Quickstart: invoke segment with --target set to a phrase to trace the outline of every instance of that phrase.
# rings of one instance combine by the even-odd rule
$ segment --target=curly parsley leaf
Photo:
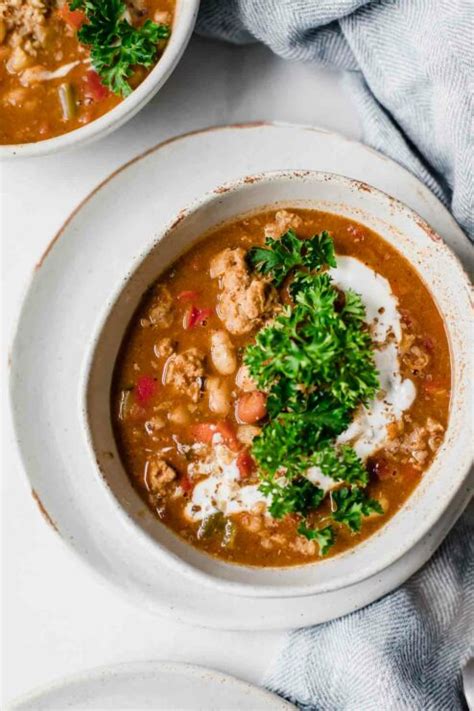
[[[383,508],[377,500],[369,498],[360,488],[355,487],[350,489],[346,486],[332,492],[332,499],[337,508],[332,514],[332,518],[337,522],[345,524],[351,531],[356,532],[360,531],[362,522],[362,518],[368,516],[373,513],[383,514]]]
[[[318,396],[313,401],[314,410],[323,400],[332,407],[342,406],[349,414],[359,403],[365,403],[374,397],[379,385],[373,354],[373,344],[369,331],[357,314],[366,312],[359,297],[354,294],[350,300],[350,310],[338,309],[338,293],[332,284],[330,275],[324,274],[297,274],[290,289],[295,301],[294,308],[288,307],[268,326],[260,330],[253,345],[246,348],[244,361],[257,385],[269,393],[269,404],[273,414],[311,397],[316,392]]]
[[[286,470],[288,478],[297,474],[302,473],[309,467],[314,465],[309,455],[322,445],[327,443],[333,436],[347,427],[349,423],[348,415],[339,406],[328,407],[327,403],[321,402],[320,406],[313,411],[301,412],[288,412],[280,413],[276,419],[270,421],[253,441],[252,446],[252,454],[260,468],[265,471],[274,474],[283,466]]]
[[[269,507],[269,511],[273,518],[279,519],[288,514],[297,513],[305,516],[311,511],[317,508],[324,498],[324,492],[319,488],[306,479],[301,478],[285,484],[269,479],[262,482],[259,487],[260,491],[271,500]]]
[[[78,31],[78,38],[81,43],[90,47],[91,64],[100,77],[103,84],[113,92],[126,97],[133,91],[128,80],[131,77],[136,66],[150,67],[155,63],[158,49],[158,43],[171,35],[169,25],[160,24],[147,20],[140,26],[134,27],[125,19],[126,5],[122,0],[73,0],[69,3],[71,10],[81,10],[85,13],[87,20]]]
[[[320,529],[309,528],[303,520],[297,528],[297,532],[309,540],[313,540],[317,542],[319,546],[320,555],[325,556],[334,544],[335,540],[335,536],[333,528],[329,525]]]
[[[331,445],[325,445],[315,451],[309,458],[311,465],[319,468],[323,474],[337,481],[343,481],[349,484],[356,484],[362,486],[366,486],[369,479],[367,469],[352,447],[345,445],[335,447]]]
[[[245,349],[244,362],[258,387],[266,392],[269,419],[252,443],[252,455],[258,464],[261,482],[259,488],[270,500],[269,513],[277,519],[291,513],[301,517],[297,533],[318,542],[323,556],[334,542],[335,535],[331,525],[320,529],[308,525],[308,516],[318,508],[325,498],[325,492],[305,477],[311,467],[319,468],[322,474],[346,485],[330,494],[336,508],[331,517],[358,532],[363,517],[382,510],[378,502],[367,497],[362,490],[369,482],[365,465],[351,446],[336,444],[337,436],[347,428],[357,406],[369,403],[380,387],[374,357],[374,345],[365,321],[365,308],[359,295],[350,290],[344,293],[335,287],[329,273],[320,271],[324,266],[336,266],[332,240],[326,231],[310,240],[300,240],[291,229],[279,240],[267,239],[265,248],[252,249],[247,257],[253,268],[271,277],[277,286],[292,272],[289,291],[294,303],[285,307],[272,321],[258,332],[254,343]]]
[[[255,247],[250,250],[247,255],[248,262],[253,269],[263,274],[271,276],[275,286],[280,286],[288,274],[297,266],[313,270],[319,269],[325,265],[336,266],[333,243],[329,233],[325,232],[308,239],[300,239],[291,228],[280,239],[267,238],[265,242],[266,247]]]

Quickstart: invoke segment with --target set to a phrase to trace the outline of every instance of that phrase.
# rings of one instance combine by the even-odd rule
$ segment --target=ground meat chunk
[[[264,229],[265,237],[270,237],[276,239],[280,237],[290,229],[298,230],[302,224],[302,218],[295,214],[284,210],[278,210],[275,215],[274,221],[266,224]]]
[[[240,248],[233,249],[227,248],[220,253],[211,261],[210,270],[211,278],[219,278],[220,293],[218,297],[217,313],[229,332],[236,335],[244,334],[249,332],[261,323],[263,318],[270,315],[277,302],[277,294],[269,280],[258,275],[250,275],[245,259],[245,251]]]
[[[314,540],[309,540],[302,536],[297,536],[291,547],[297,552],[303,555],[310,556],[314,556],[316,552],[316,544]]]
[[[156,456],[149,459],[146,464],[144,478],[147,489],[153,494],[161,494],[167,486],[169,484],[176,479],[177,475],[175,471],[165,460],[158,456]]]
[[[178,355],[171,356],[167,364],[165,371],[165,383],[171,385],[180,393],[190,398],[193,402],[197,402],[200,396],[202,389],[202,381],[204,374],[204,354],[198,349],[193,347]]]
[[[162,328],[167,328],[171,326],[173,319],[174,313],[172,296],[167,288],[161,285],[156,288],[152,306],[148,314],[148,320],[155,326]]]
[[[39,48],[45,44],[47,34],[46,21],[54,3],[50,0],[0,0],[0,24],[8,35],[8,43],[13,47],[21,47],[27,54],[35,56]]]
[[[241,248],[226,248],[212,259],[210,265],[210,275],[212,279],[220,278],[221,282],[221,288],[229,290],[238,289],[242,281],[246,280],[248,276],[247,266],[245,260],[245,250]]]
[[[157,358],[169,358],[174,352],[173,341],[169,338],[164,338],[154,345],[154,352]]]
[[[411,370],[414,373],[424,370],[430,361],[430,355],[424,350],[417,345],[411,345],[403,356],[403,361]]]
[[[425,464],[431,453],[436,451],[442,442],[444,434],[444,429],[442,425],[431,418],[428,418],[425,425],[416,425],[409,431],[401,437],[396,437],[390,441],[386,448],[387,453],[392,453],[404,463],[409,463],[420,469]]]
[[[427,443],[429,448],[433,452],[437,451],[437,450],[442,443],[444,436],[444,429],[442,425],[438,422],[431,418],[428,418],[426,425],[428,433]]]

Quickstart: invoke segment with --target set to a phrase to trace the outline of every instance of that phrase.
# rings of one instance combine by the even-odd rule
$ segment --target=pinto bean
[[[238,400],[236,408],[236,414],[239,421],[248,424],[253,424],[264,418],[266,416],[267,412],[266,402],[267,398],[266,394],[260,391],[246,392]]]
[[[225,416],[228,414],[231,404],[228,389],[225,383],[219,377],[209,377],[206,382],[206,389],[208,393],[209,401],[209,409],[213,412],[220,415]]]
[[[228,375],[233,373],[237,367],[237,362],[234,347],[228,334],[223,330],[214,331],[211,336],[211,356],[213,364],[219,373],[223,375]]]

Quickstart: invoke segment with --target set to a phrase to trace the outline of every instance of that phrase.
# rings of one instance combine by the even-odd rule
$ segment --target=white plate
[[[222,673],[198,666],[171,662],[147,661],[116,665],[94,669],[33,692],[14,702],[10,707],[10,711],[62,711],[66,709],[81,711],[94,711],[130,709],[137,711],[152,709],[159,711],[284,711],[291,711],[296,708],[274,694]]]
[[[408,172],[366,147],[318,129],[275,125],[257,125],[206,130],[169,141],[130,163],[102,184],[68,220],[46,257],[40,263],[23,308],[13,352],[12,379],[13,410],[21,452],[32,486],[61,535],[97,572],[133,597],[136,602],[155,611],[171,613],[182,620],[204,625],[240,629],[283,628],[307,625],[331,619],[363,606],[397,586],[427,560],[468,500],[469,482],[461,490],[441,520],[422,541],[405,556],[378,575],[343,590],[294,599],[240,599],[228,593],[217,592],[164,565],[150,565],[146,556],[137,555],[137,541],[130,542],[128,529],[104,487],[97,485],[98,473],[89,463],[84,433],[84,414],[81,410],[78,377],[84,371],[87,345],[111,300],[110,274],[119,281],[138,263],[154,242],[154,233],[205,192],[249,174],[283,168],[321,170],[364,180],[405,202],[423,216],[467,264],[470,245],[444,207]],[[137,216],[136,229],[122,230],[125,212]],[[100,278],[106,269],[109,279]]]

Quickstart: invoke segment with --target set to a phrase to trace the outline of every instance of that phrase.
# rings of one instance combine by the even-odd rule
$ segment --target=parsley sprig
[[[257,271],[268,276],[278,287],[291,275],[289,293],[293,301],[268,325],[259,331],[254,343],[245,349],[244,361],[258,387],[266,392],[269,421],[252,443],[252,454],[259,466],[261,480],[260,489],[270,499],[269,512],[275,519],[293,513],[300,517],[298,533],[319,544],[321,555],[325,555],[336,538],[331,524],[320,529],[310,527],[308,518],[325,500],[325,492],[304,476],[311,466],[344,485],[332,492],[332,519],[356,532],[360,529],[362,518],[373,513],[383,513],[380,504],[366,496],[363,490],[368,485],[368,472],[352,447],[336,443],[337,436],[348,427],[355,409],[373,398],[379,388],[372,338],[365,322],[365,308],[359,295],[350,290],[343,294],[333,285],[327,266],[336,266],[333,242],[327,231],[306,240],[299,239],[291,229],[278,240],[267,238],[264,248],[254,248],[248,252],[248,263]]]
[[[279,286],[294,267],[305,267],[310,270],[318,269],[325,265],[336,266],[333,242],[328,232],[324,232],[307,240],[300,240],[293,230],[288,230],[280,239],[274,239],[270,237],[266,239],[265,248],[255,247],[249,250],[247,257],[249,264],[257,271],[263,274],[270,274],[275,285]]]
[[[168,39],[170,32],[169,26],[147,20],[139,27],[132,26],[125,17],[126,5],[122,0],[71,0],[70,5],[71,10],[80,10],[85,13],[87,20],[78,31],[78,38],[81,43],[90,47],[92,66],[100,77],[103,84],[113,92],[126,97],[132,92],[129,80],[136,66],[150,67],[155,63],[159,41]]]
[[[360,532],[362,521],[362,517],[367,516],[373,513],[382,514],[383,510],[379,502],[374,499],[368,498],[360,488],[355,487],[351,489],[345,487],[335,490],[332,494],[332,498],[337,507],[332,516],[335,520],[346,525],[352,532]]]
[[[297,530],[299,534],[304,536],[309,540],[314,540],[319,544],[320,555],[325,556],[334,543],[335,541],[335,536],[333,528],[329,525],[319,529],[313,529],[308,527],[303,520],[299,525]]]

